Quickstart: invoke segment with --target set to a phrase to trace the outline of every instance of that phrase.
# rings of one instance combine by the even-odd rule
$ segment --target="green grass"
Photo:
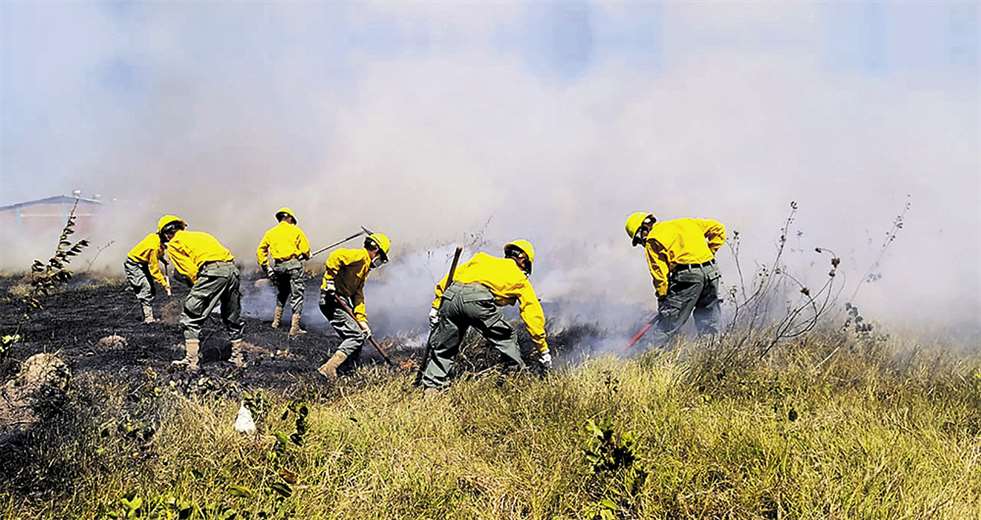
[[[155,373],[126,384],[83,377],[63,417],[32,440],[28,462],[0,488],[0,516],[26,518],[97,518],[126,511],[122,497],[143,499],[134,517],[177,518],[180,508],[195,518],[222,518],[233,509],[240,518],[402,518],[585,518],[606,513],[607,518],[981,518],[981,365],[975,356],[846,347],[817,369],[830,347],[817,343],[800,345],[767,362],[736,369],[720,380],[702,375],[695,344],[679,353],[622,361],[602,357],[544,378],[490,375],[458,380],[448,392],[427,399],[411,387],[409,376],[368,368],[333,391],[309,390],[307,429],[300,446],[290,442],[277,453],[275,432],[294,433],[296,412],[286,413],[291,396],[267,392],[268,410],[255,439],[231,430],[239,402],[231,397],[186,397],[169,389]],[[584,426],[588,420],[608,424],[614,434],[608,446],[637,459],[596,472],[584,455],[591,436]],[[630,475],[644,474],[637,492],[630,492]],[[156,431],[144,441],[140,428],[155,424]]]

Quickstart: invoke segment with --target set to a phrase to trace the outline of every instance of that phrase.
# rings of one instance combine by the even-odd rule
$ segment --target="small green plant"
[[[144,502],[143,498],[131,493],[124,496],[119,499],[120,509],[116,511],[109,513],[109,518],[140,518],[144,517]]]
[[[309,407],[305,403],[294,401],[287,406],[281,417],[282,421],[288,420],[291,414],[295,414],[294,431],[288,434],[282,431],[273,432],[276,439],[274,446],[267,454],[267,460],[274,461],[281,458],[287,454],[288,447],[291,443],[297,446],[302,446],[304,438],[308,430],[307,423],[307,417],[309,413]]]
[[[100,518],[108,520],[127,519],[182,520],[194,518],[204,518],[222,520],[230,520],[239,517],[239,512],[226,504],[208,501],[203,504],[199,504],[189,500],[176,497],[170,493],[153,496],[146,499],[131,491],[120,498],[117,508],[104,513]]]
[[[73,242],[68,238],[73,235],[77,217],[76,213],[78,202],[77,197],[65,223],[54,253],[46,263],[36,259],[31,267],[31,292],[26,301],[33,308],[41,308],[41,299],[47,296],[59,286],[65,284],[72,278],[73,274],[68,268],[72,258],[80,254],[90,243],[84,239]]]
[[[282,419],[286,420],[289,416],[290,411],[295,415],[294,427],[295,426],[294,432],[289,436],[289,440],[297,446],[302,446],[304,437],[306,436],[308,429],[307,422],[307,418],[309,414],[309,409],[308,405],[302,402],[295,401],[290,403],[287,409],[284,413]]]
[[[21,336],[18,334],[10,334],[0,337],[0,359],[2,359],[9,351],[12,346],[21,340]]]
[[[610,420],[606,419],[597,424],[594,420],[588,420],[585,427],[587,434],[586,445],[584,451],[585,458],[593,473],[594,484],[592,487],[595,500],[584,508],[583,513],[587,518],[602,520],[611,520],[636,512],[639,496],[649,473],[638,460],[635,450],[635,438],[631,432],[616,433]]]
[[[870,323],[862,316],[858,307],[847,302],[845,302],[845,309],[848,316],[843,327],[844,330],[852,329],[859,339],[866,340],[872,339],[874,326]]]
[[[267,454],[267,460],[279,466],[277,474],[280,479],[270,484],[268,491],[275,494],[277,503],[281,505],[282,501],[293,495],[293,486],[298,480],[296,473],[282,466],[288,461],[288,448],[291,444],[299,447],[303,445],[304,439],[308,432],[308,426],[309,406],[305,403],[298,401],[291,401],[281,416],[282,421],[288,420],[291,415],[295,416],[294,423],[294,431],[290,434],[280,431],[273,432],[276,439],[274,446]]]
[[[252,392],[243,392],[242,396],[243,404],[249,411],[252,416],[254,422],[257,424],[264,420],[268,409],[268,400],[262,391],[257,390]]]

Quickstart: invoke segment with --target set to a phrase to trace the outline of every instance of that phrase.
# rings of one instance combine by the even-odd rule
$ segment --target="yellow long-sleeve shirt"
[[[708,219],[683,218],[656,222],[647,236],[645,246],[646,256],[658,297],[667,295],[669,274],[676,265],[699,264],[712,260],[718,250],[725,243],[726,231],[724,225],[716,220]]]
[[[204,263],[214,261],[232,261],[235,257],[216,238],[209,234],[204,232],[182,230],[177,232],[167,244],[167,252],[174,265],[176,271],[190,280],[192,284],[196,282],[199,270]]]
[[[458,266],[454,274],[454,283],[466,284],[477,283],[488,288],[499,306],[508,306],[520,302],[520,315],[533,341],[542,353],[549,351],[546,336],[544,311],[526,274],[511,259],[495,257],[485,253],[478,253],[465,263]],[[437,309],[440,307],[442,296],[446,288],[447,278],[446,276],[435,286],[435,299],[432,306]]]
[[[371,268],[371,261],[367,249],[339,249],[332,252],[328,257],[325,263],[325,271],[321,287],[326,289],[328,282],[332,281],[338,294],[351,299],[356,320],[364,322],[367,320],[363,289]]]
[[[277,261],[287,260],[292,258],[309,257],[310,253],[310,246],[306,235],[299,227],[284,220],[268,230],[264,235],[257,249],[257,263],[262,267],[266,266],[270,257]]]
[[[146,264],[151,275],[158,284],[165,288],[169,287],[169,281],[160,269],[159,263],[163,250],[158,233],[150,233],[130,250],[127,255],[128,259],[140,263]]]

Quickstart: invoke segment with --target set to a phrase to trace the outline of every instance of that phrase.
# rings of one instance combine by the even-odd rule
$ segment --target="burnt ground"
[[[43,308],[31,311],[9,291],[23,280],[19,278],[0,277],[0,332],[6,335],[18,330],[23,339],[12,348],[0,374],[0,381],[8,378],[18,363],[39,352],[56,352],[62,356],[75,374],[90,372],[105,373],[115,379],[135,378],[149,368],[174,380],[187,379],[183,372],[170,372],[170,362],[183,356],[183,336],[177,322],[188,288],[175,284],[173,298],[158,293],[153,304],[158,323],[143,324],[138,302],[123,281],[101,281],[78,277],[66,288],[43,299]],[[280,329],[270,328],[272,308],[266,316],[242,315],[246,323],[245,340],[256,347],[246,354],[250,365],[242,371],[227,362],[230,352],[228,338],[217,315],[206,325],[202,335],[202,375],[222,380],[233,380],[244,388],[286,389],[293,386],[320,382],[315,369],[328,358],[339,341],[325,323],[303,323],[308,333],[292,340],[288,339],[288,312]],[[384,363],[367,344],[359,363]],[[391,354],[393,362],[406,362],[416,351],[400,351]],[[316,280],[309,280],[306,297],[309,301],[317,296]],[[243,280],[243,290],[253,286],[254,280]],[[276,356],[276,351],[288,351],[288,356]],[[393,341],[380,340],[391,350]],[[115,340],[112,336],[122,337],[126,343]]]
[[[0,277],[0,335],[18,331],[23,339],[14,346],[0,365],[0,381],[7,380],[21,362],[37,352],[55,352],[60,354],[74,374],[91,373],[104,374],[115,380],[138,380],[149,368],[177,384],[190,384],[192,379],[182,371],[171,372],[170,362],[183,356],[183,336],[177,322],[187,287],[175,283],[173,297],[157,294],[153,303],[158,323],[144,325],[138,303],[124,281],[91,279],[81,274],[58,292],[43,299],[42,309],[28,309],[11,289],[26,282],[22,277]],[[245,339],[257,348],[247,354],[248,366],[241,371],[228,363],[231,345],[216,313],[202,332],[202,369],[199,375],[218,382],[229,392],[256,388],[306,391],[324,384],[315,369],[328,358],[340,342],[314,305],[319,292],[319,279],[308,279],[303,327],[309,332],[293,340],[287,338],[289,312],[279,330],[270,328],[272,304],[244,306]],[[419,331],[414,331],[415,341],[400,338],[377,338],[399,370],[410,370],[421,355]],[[478,337],[467,338],[458,361],[462,370],[480,370],[497,362],[496,352],[482,347]],[[549,339],[554,352],[559,353],[585,338],[600,333],[588,325],[571,327]],[[350,375],[361,365],[385,364],[371,346],[366,344],[359,363],[346,363],[341,372]],[[265,291],[256,287],[256,280],[244,276],[242,281],[243,301]],[[532,347],[522,324],[514,323],[527,360]],[[125,343],[105,339],[113,336],[124,338]],[[287,356],[276,356],[277,351],[287,351]]]
[[[298,401],[319,402],[334,400],[339,392],[378,380],[377,373],[410,374],[420,354],[426,331],[399,331],[397,337],[379,339],[397,367],[389,369],[367,344],[359,363],[341,367],[345,376],[336,389],[330,387],[316,371],[340,343],[315,306],[319,290],[317,278],[307,281],[304,326],[309,333],[289,341],[287,321],[280,329],[271,329],[272,302],[269,288],[256,288],[256,280],[243,278],[245,340],[257,347],[247,355],[248,367],[239,370],[227,361],[231,347],[217,316],[203,330],[201,371],[192,375],[182,370],[170,371],[171,361],[183,357],[183,336],[177,322],[188,288],[176,286],[173,298],[158,294],[153,303],[159,323],[144,325],[138,303],[123,280],[103,280],[79,276],[57,292],[42,299],[42,309],[30,309],[20,296],[28,280],[23,277],[0,276],[0,336],[19,334],[22,338],[5,352],[0,352],[0,384],[12,379],[27,358],[41,352],[57,353],[73,373],[66,399],[42,405],[55,412],[19,436],[8,438],[0,449],[0,466],[5,470],[0,489],[34,501],[50,500],[73,488],[80,474],[89,470],[78,462],[73,439],[83,434],[138,444],[138,454],[153,453],[151,439],[163,418],[158,391],[166,387],[186,396],[246,398],[257,390],[270,391]],[[462,346],[457,365],[459,371],[488,373],[487,368],[498,365],[500,357],[494,349],[485,348],[477,334],[471,333]],[[550,346],[559,355],[602,333],[589,324],[577,324],[551,335]],[[527,360],[533,359],[531,342],[520,323],[513,322]],[[125,402],[112,404],[106,392],[114,387],[122,390]],[[361,377],[363,366],[373,366],[372,377]],[[289,356],[276,356],[276,352],[288,349]],[[84,449],[96,449],[98,442]]]

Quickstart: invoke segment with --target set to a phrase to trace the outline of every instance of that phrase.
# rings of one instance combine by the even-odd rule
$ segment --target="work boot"
[[[243,348],[244,340],[239,339],[231,341],[231,354],[229,361],[238,368],[245,368],[246,364],[243,352]]]
[[[195,372],[199,369],[199,351],[200,343],[198,339],[185,339],[185,357],[180,360],[173,361],[171,366],[180,367],[185,367],[188,371]]]
[[[274,311],[274,315],[273,320],[271,324],[272,328],[276,329],[280,327],[283,311],[283,307],[277,304]]]
[[[291,320],[291,327],[289,331],[289,336],[292,338],[306,333],[306,331],[300,328],[301,314],[299,313],[293,313]]]
[[[320,367],[319,367],[318,372],[327,379],[331,383],[336,382],[338,377],[337,372],[338,367],[348,358],[347,354],[337,350],[329,360]]]
[[[144,324],[150,324],[156,321],[153,315],[153,311],[152,306],[144,304],[142,308],[144,319]]]

